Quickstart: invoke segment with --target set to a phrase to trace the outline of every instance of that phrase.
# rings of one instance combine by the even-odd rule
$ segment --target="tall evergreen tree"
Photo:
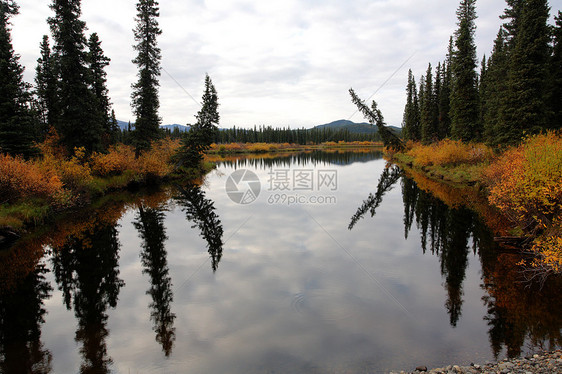
[[[177,155],[178,166],[180,167],[185,164],[189,167],[199,167],[203,157],[203,153],[209,149],[216,135],[220,118],[218,111],[218,97],[217,92],[208,73],[205,78],[205,90],[202,99],[202,106],[196,116],[197,121],[185,135],[181,142],[181,147]]]
[[[458,23],[458,28],[455,34],[455,45],[456,49],[453,56],[452,63],[451,118],[451,134],[454,138],[466,141],[475,140],[479,140],[481,133],[481,128],[478,122],[478,109],[479,105],[478,101],[477,80],[476,68],[477,64],[476,55],[476,48],[474,40],[474,35],[476,28],[475,22],[476,16],[475,4],[476,0],[462,0],[457,11]]]
[[[407,102],[404,110],[403,123],[403,136],[407,139],[416,141],[420,140],[421,136],[419,120],[420,115],[419,112],[419,106],[417,90],[415,79],[411,70],[411,68],[408,73],[408,82],[406,90],[407,94]]]
[[[68,150],[72,152],[75,147],[84,147],[88,151],[101,150],[102,119],[95,107],[96,98],[90,87],[90,72],[87,65],[86,38],[84,32],[86,27],[85,22],[80,20],[81,10],[81,0],[52,0],[50,7],[56,14],[48,19],[54,42],[53,50],[58,64],[59,80],[59,87],[58,92],[60,112],[55,126]]]
[[[50,126],[54,126],[57,118],[57,105],[58,101],[57,92],[57,75],[55,58],[51,52],[48,35],[44,35],[40,47],[40,57],[37,61],[35,83],[35,92],[37,104],[37,109],[42,129],[41,129],[44,134],[48,131]]]
[[[138,68],[138,81],[133,85],[132,102],[133,111],[136,116],[135,129],[135,144],[137,156],[143,151],[150,148],[150,141],[159,137],[159,125],[161,121],[158,115],[159,103],[158,91],[159,83],[158,78],[161,73],[161,52],[157,45],[157,38],[162,32],[158,25],[159,9],[158,1],[152,0],[139,0],[136,6],[137,14],[135,20],[137,24],[133,31],[136,44],[134,48],[138,53],[133,62]]]
[[[558,10],[558,14],[555,18],[555,25],[553,29],[553,53],[550,62],[549,80],[550,84],[548,93],[550,112],[552,113],[552,117],[548,123],[548,127],[558,129],[562,128],[562,48],[562,12]]]
[[[485,129],[484,120],[485,114],[488,108],[487,103],[488,93],[487,95],[488,87],[487,70],[488,66],[485,54],[481,62],[478,88],[479,106],[479,121],[483,127],[483,134],[485,133]]]
[[[509,67],[507,32],[502,25],[497,35],[491,55],[487,62],[486,73],[481,82],[485,86],[481,93],[482,99],[486,108],[483,113],[484,140],[489,144],[495,146],[506,143],[509,132],[505,127],[504,122],[500,120],[499,111],[506,89],[506,78]]]
[[[88,48],[87,61],[90,69],[91,79],[91,88],[95,97],[95,108],[102,122],[102,143],[105,149],[115,140],[117,130],[116,125],[112,122],[111,113],[111,105],[108,93],[107,84],[107,75],[105,68],[110,64],[110,59],[104,55],[99,38],[97,33],[93,33],[88,40]]]
[[[546,127],[547,114],[546,95],[546,89],[547,67],[550,55],[549,44],[549,36],[550,32],[547,22],[549,15],[549,9],[547,0],[529,0],[523,2],[515,35],[512,42],[512,48],[509,55],[509,69],[507,77],[507,85],[503,102],[500,108],[500,118],[505,124],[509,143],[518,143],[525,132],[536,132]]]
[[[19,56],[14,53],[11,39],[10,18],[19,13],[19,8],[13,0],[0,0],[0,153],[8,153],[12,155],[22,155],[28,158],[34,154],[33,141],[34,124],[29,105],[30,101],[29,86],[23,80],[23,73],[24,69],[19,62]]]
[[[504,14],[499,17],[503,20],[508,20],[503,24],[503,28],[506,33],[506,43],[508,48],[512,48],[514,45],[518,30],[519,30],[520,18],[524,3],[525,0],[506,0],[507,8],[504,10]]]
[[[451,120],[450,117],[450,98],[452,79],[451,63],[453,54],[453,38],[450,36],[447,56],[442,68],[441,89],[438,98],[438,130],[439,138],[444,138],[450,135]]]
[[[425,105],[426,95],[426,88],[425,90],[426,82],[426,78],[423,74],[420,78],[418,91],[419,95],[419,100],[420,126],[420,141],[422,138],[422,125],[421,112]]]
[[[433,93],[433,119],[434,135],[434,139],[440,139],[442,138],[440,134],[439,125],[439,103],[441,94],[442,86],[443,72],[444,66],[439,62],[435,71],[435,79]]]
[[[437,125],[436,102],[434,92],[432,66],[429,64],[426,74],[425,79],[424,91],[423,96],[424,100],[421,109],[421,130],[423,142],[428,143],[436,139],[437,137]]]

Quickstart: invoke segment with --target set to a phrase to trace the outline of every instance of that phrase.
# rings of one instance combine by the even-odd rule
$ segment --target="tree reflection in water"
[[[95,221],[82,232],[69,236],[62,246],[53,248],[53,266],[56,280],[64,296],[64,302],[69,311],[73,306],[78,322],[78,328],[75,335],[75,340],[82,343],[80,350],[83,360],[80,369],[81,373],[109,373],[113,360],[108,356],[106,340],[109,334],[107,327],[107,308],[116,308],[119,292],[124,283],[119,277],[118,263],[120,246],[116,224]]]
[[[521,256],[514,253],[483,253],[480,257],[482,264],[482,287],[488,294],[482,298],[488,314],[483,318],[487,321],[489,328],[489,338],[493,354],[497,359],[500,355],[504,346],[508,357],[517,357],[521,355],[524,347],[536,350],[551,350],[562,346],[562,289],[562,277],[551,277],[543,284],[525,282],[524,277],[517,263],[521,261]]]
[[[170,357],[175,339],[175,333],[174,322],[176,315],[170,311],[173,300],[172,284],[167,261],[167,253],[164,243],[168,238],[166,235],[164,223],[165,215],[161,208],[151,208],[140,204],[138,213],[133,223],[143,241],[142,244],[141,260],[143,267],[143,273],[149,275],[150,279],[150,287],[147,293],[151,296],[152,300],[149,306],[151,310],[151,319],[154,325],[153,329],[156,333],[156,341],[161,344],[163,350],[166,357]]]
[[[420,189],[415,181],[399,173],[394,167],[383,170],[375,195],[370,194],[351,219],[349,230],[368,212],[374,216],[385,192],[390,191],[401,175],[402,193],[404,208],[404,233],[406,240],[415,221],[421,235],[421,247],[424,254],[428,250],[439,259],[447,293],[445,305],[449,315],[451,327],[455,327],[460,319],[462,310],[463,283],[466,275],[471,242],[473,253],[478,254],[482,265],[482,287],[488,294],[482,298],[487,308],[487,315],[483,318],[488,321],[490,342],[494,357],[498,358],[505,345],[508,357],[516,357],[521,355],[525,346],[531,349],[552,349],[562,346],[562,314],[558,311],[562,310],[562,277],[552,277],[543,285],[525,283],[518,263],[524,258],[519,254],[514,252],[506,253],[494,243],[492,234],[473,211],[457,203],[459,197],[454,198],[455,202],[447,204],[430,193]],[[452,191],[436,191],[441,196],[447,196]],[[438,188],[439,184],[433,183],[434,188]]]
[[[40,263],[36,266],[35,270],[29,273],[25,278],[20,280],[15,288],[0,290],[0,372],[7,374],[29,373],[34,374],[46,374],[52,371],[51,365],[52,357],[51,352],[45,349],[41,340],[41,326],[44,322],[44,300],[49,299],[52,288],[43,275],[48,272],[44,264]]]
[[[368,197],[358,209],[352,218],[348,228],[351,231],[358,221],[363,218],[368,211],[372,217],[376,214],[376,210],[382,201],[386,192],[390,191],[403,174],[401,170],[397,165],[391,166],[387,165],[380,176],[377,188],[375,195],[371,194]]]
[[[192,228],[198,227],[200,231],[200,235],[207,243],[207,247],[211,260],[211,266],[214,273],[217,269],[222,256],[223,240],[222,242],[223,231],[222,224],[215,210],[214,203],[211,199],[207,199],[204,193],[199,186],[193,185],[177,186],[179,194],[173,198],[178,205],[182,207],[182,211],[185,212],[186,216],[189,221],[194,223]]]
[[[468,242],[472,233],[473,223],[473,215],[467,208],[452,209],[444,203],[430,194],[419,189],[413,181],[404,176],[400,168],[395,165],[391,166],[387,165],[381,174],[375,195],[370,194],[351,219],[348,229],[353,229],[357,222],[364,217],[368,211],[373,218],[384,196],[402,177],[402,191],[404,203],[404,213],[405,237],[407,238],[414,219],[421,233],[421,244],[424,254],[429,243],[432,254],[438,255],[441,263],[441,273],[445,280],[445,288],[447,292],[447,298],[445,305],[449,315],[451,326],[456,327],[462,312],[463,294],[462,286],[465,276],[468,263]]]

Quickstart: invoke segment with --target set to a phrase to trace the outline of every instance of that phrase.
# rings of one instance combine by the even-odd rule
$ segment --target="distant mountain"
[[[188,131],[190,128],[190,126],[183,125],[177,124],[170,124],[166,125],[162,125],[159,127],[163,128],[168,129],[172,131],[176,128],[177,128],[181,131]],[[128,129],[128,122],[117,120],[118,127],[122,130],[124,130]],[[130,125],[134,130],[134,123]]]
[[[124,130],[128,129],[128,122],[117,120],[118,127],[122,130]]]
[[[189,126],[177,124],[169,124],[167,125],[162,125],[159,127],[163,128],[171,130],[169,131],[174,131],[174,129],[178,128],[181,132],[190,130],[191,127]]]
[[[327,128],[335,130],[340,130],[347,129],[351,133],[377,133],[378,131],[377,127],[365,122],[361,123],[357,123],[347,120],[338,120],[330,123],[316,126],[314,128],[320,129]],[[402,129],[398,127],[392,126],[388,126],[391,130],[397,133],[401,133]]]

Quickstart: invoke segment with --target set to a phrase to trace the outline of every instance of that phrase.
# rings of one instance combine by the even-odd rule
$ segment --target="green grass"
[[[0,227],[8,227],[19,230],[24,228],[26,224],[32,224],[36,226],[41,223],[52,213],[52,209],[46,201],[38,199],[32,199],[24,201],[18,202],[14,204],[8,205],[7,204],[0,206]]]
[[[396,162],[403,167],[409,167],[421,172],[422,172],[429,177],[436,180],[446,181],[454,184],[467,185],[481,184],[481,176],[488,163],[470,164],[461,164],[453,166],[449,165],[445,166],[438,165],[426,166],[420,166],[416,164],[414,157],[403,153],[397,153],[393,155],[392,160]]]

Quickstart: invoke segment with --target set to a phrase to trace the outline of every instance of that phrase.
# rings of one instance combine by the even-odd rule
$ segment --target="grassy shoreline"
[[[99,199],[116,192],[125,190],[134,191],[144,186],[161,185],[168,183],[195,180],[210,171],[215,165],[211,162],[206,161],[196,167],[183,167],[178,169],[171,163],[172,157],[179,146],[179,142],[166,139],[154,142],[152,149],[142,154],[137,158],[132,147],[121,144],[111,147],[108,153],[85,155],[78,149],[72,157],[67,156],[56,145],[56,138],[39,145],[43,156],[32,161],[0,154],[0,194],[3,198],[0,202],[0,246],[36,227],[51,221],[57,215],[71,213],[93,204]]]
[[[57,146],[58,140],[56,135],[39,145],[42,155],[40,159],[28,161],[3,155],[0,161],[0,172],[4,173],[0,181],[0,191],[8,197],[0,202],[0,245],[10,236],[23,234],[28,230],[50,221],[54,216],[84,208],[103,196],[122,190],[135,190],[143,186],[159,185],[175,181],[195,180],[213,169],[217,156],[232,155],[260,155],[266,153],[288,153],[319,150],[326,151],[341,151],[363,149],[382,148],[382,142],[330,142],[314,145],[259,143],[245,143],[213,144],[206,159],[199,168],[182,167],[179,171],[172,166],[171,158],[179,146],[179,142],[167,139],[154,143],[151,150],[136,158],[132,147],[121,144],[115,145],[105,154],[94,154],[87,156],[80,150],[76,150],[76,154],[70,158]]]
[[[451,186],[461,189],[472,189],[484,197],[488,205],[498,210],[505,218],[501,233],[519,243],[522,249],[533,257],[526,263],[520,264],[531,278],[543,279],[550,274],[562,274],[562,183],[562,136],[554,131],[544,134],[527,137],[519,146],[506,149],[502,152],[498,153],[481,143],[463,143],[459,141],[445,140],[429,145],[409,142],[406,150],[399,153],[387,153],[387,158],[401,166],[408,172],[420,175],[437,183]],[[505,223],[509,224],[506,232]],[[441,190],[440,186],[433,189]]]
[[[326,142],[319,144],[305,144],[305,145],[290,143],[239,143],[217,144],[212,144],[208,154],[255,154],[266,153],[289,152],[295,152],[319,150],[325,151],[328,150],[355,150],[359,148],[383,148],[383,142],[359,141],[349,142],[341,141],[339,142]]]

